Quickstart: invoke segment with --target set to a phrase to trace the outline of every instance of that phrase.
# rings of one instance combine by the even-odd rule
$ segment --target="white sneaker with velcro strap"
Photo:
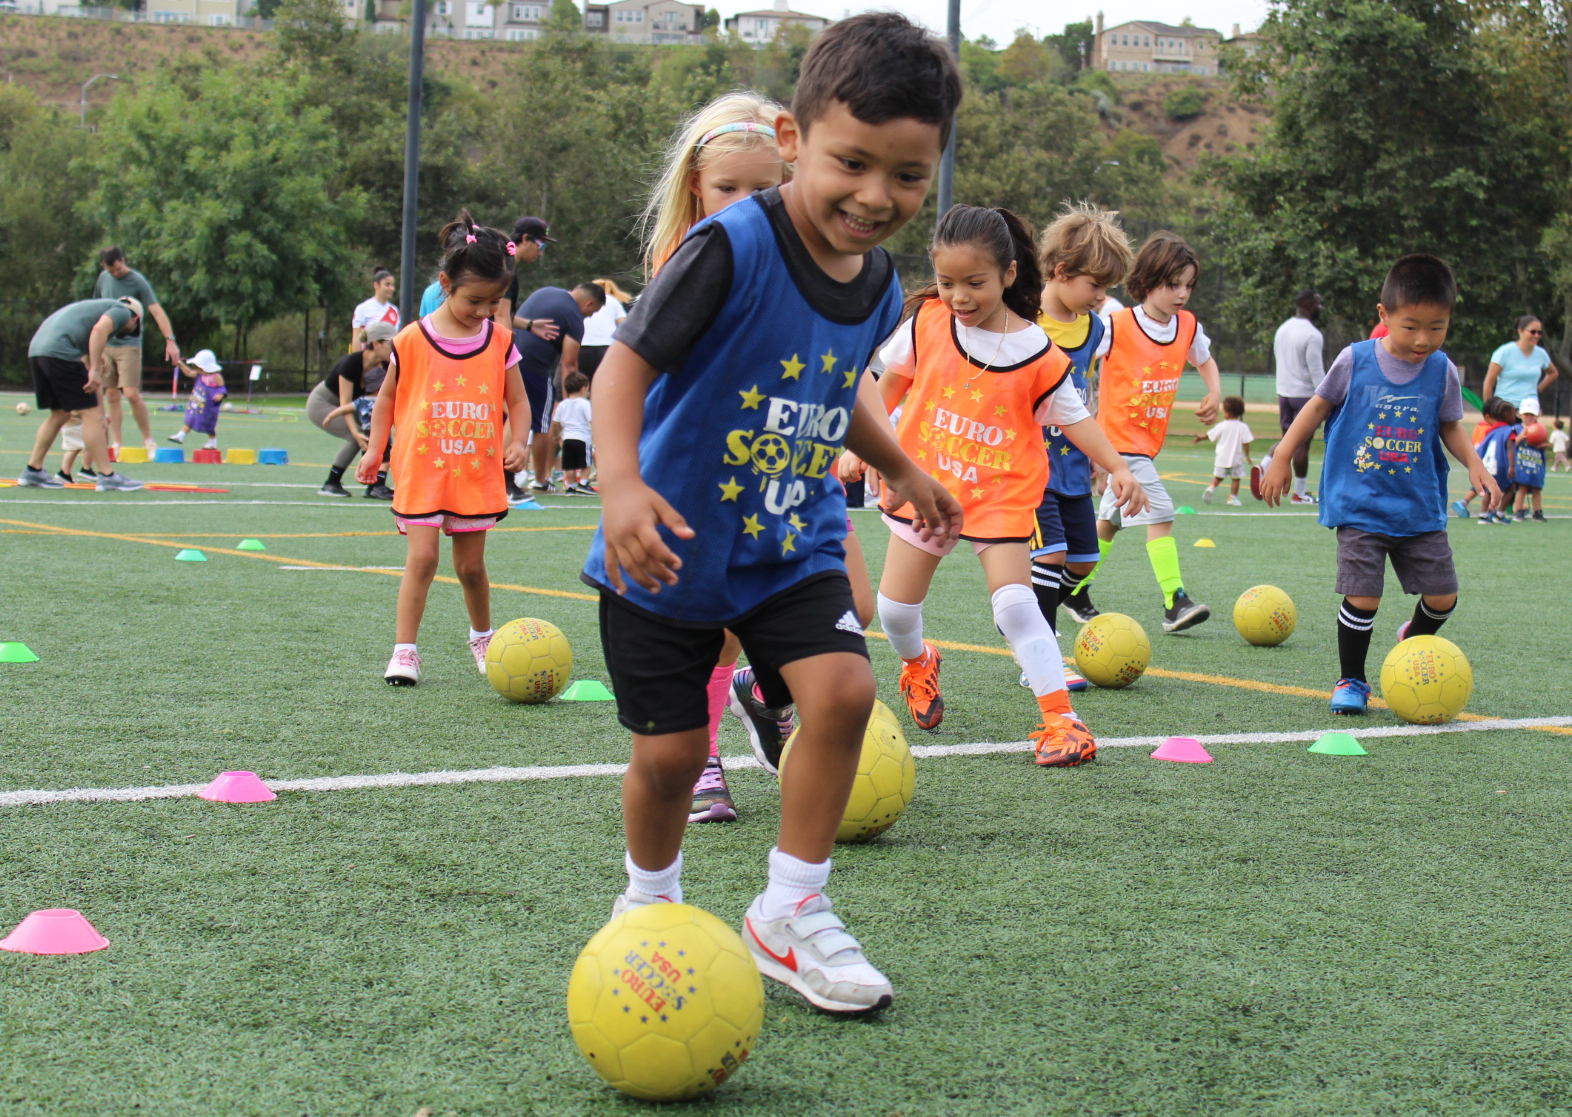
[[[893,1002],[893,990],[887,978],[868,962],[858,941],[847,932],[841,919],[833,913],[830,899],[818,893],[801,902],[793,915],[771,921],[762,918],[762,894],[751,903],[744,921],[743,936],[762,974],[795,990],[821,1011],[840,1014],[863,1014],[884,1008]]]

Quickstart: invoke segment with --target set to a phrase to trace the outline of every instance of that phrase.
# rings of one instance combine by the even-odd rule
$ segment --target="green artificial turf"
[[[769,983],[765,1029],[754,1058],[710,1099],[660,1112],[791,1115],[1546,1114],[1569,1112],[1569,796],[1565,733],[1495,732],[1365,739],[1366,758],[1318,756],[1296,743],[1211,746],[1213,765],[1163,764],[1139,748],[1106,749],[1083,769],[1039,772],[1022,753],[918,760],[918,798],[898,826],[870,845],[839,848],[831,888],[839,910],[896,986],[896,1005],[875,1020],[831,1020]],[[0,953],[0,1113],[24,1115],[543,1115],[647,1112],[596,1080],[566,1034],[566,973],[623,884],[617,780],[597,778],[281,794],[273,803],[238,807],[190,799],[0,807],[0,934],[37,907],[79,907],[113,943],[103,952],[59,959]],[[0,665],[0,790],[195,784],[234,767],[277,778],[623,761],[627,739],[608,702],[511,707],[474,674],[457,586],[434,586],[421,641],[428,681],[411,690],[383,685],[397,576],[285,565],[400,566],[404,553],[385,504],[315,496],[335,443],[300,420],[225,415],[223,444],[288,448],[290,467],[127,466],[139,478],[230,487],[226,495],[0,490],[0,639],[26,642],[40,662]],[[1101,608],[1130,613],[1152,633],[1154,669],[1325,691],[1336,678],[1332,538],[1310,517],[1201,505],[1211,453],[1175,440],[1160,461],[1176,499],[1204,512],[1177,522],[1186,585],[1215,615],[1192,633],[1166,638],[1142,540],[1122,536],[1092,592]],[[1470,712],[1492,717],[1572,714],[1555,587],[1572,520],[1497,528],[1453,521],[1463,601],[1444,633],[1466,650],[1476,673]],[[1127,690],[1078,696],[1077,708],[1100,738],[1332,728],[1324,700],[1151,674]],[[1009,658],[954,649],[944,659],[947,720],[931,735],[911,728],[895,688],[897,660],[877,639],[870,643],[881,690],[916,745],[1022,740],[1036,717]],[[761,883],[779,801],[762,771],[732,774],[741,822],[695,828],[687,843],[687,897],[735,925]],[[510,515],[487,545],[493,583],[575,594],[596,502],[554,497],[547,512]],[[926,610],[931,637],[999,648],[977,562],[959,553],[942,568]],[[497,589],[493,620],[536,615],[559,625],[574,644],[576,677],[605,680],[592,600]],[[1299,630],[1278,649],[1248,648],[1228,621],[1237,594],[1262,581],[1282,586],[1299,604]],[[35,424],[0,397],[0,476],[15,475]],[[1413,607],[1392,581],[1371,665]],[[886,537],[873,514],[857,514],[876,579]],[[1546,511],[1566,515],[1572,480],[1552,476]],[[129,536],[206,550],[208,563],[175,562],[176,549]],[[742,730],[728,720],[721,751],[746,754]],[[264,539],[265,554],[223,554],[250,535]]]

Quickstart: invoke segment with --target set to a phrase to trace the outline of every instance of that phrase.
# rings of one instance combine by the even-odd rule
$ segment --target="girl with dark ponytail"
[[[430,584],[436,574],[441,533],[451,537],[454,571],[462,587],[469,623],[468,645],[480,673],[486,675],[485,654],[491,637],[489,581],[484,561],[485,533],[509,512],[503,472],[524,469],[527,450],[521,436],[530,430],[530,409],[510,331],[491,320],[512,279],[515,244],[502,233],[476,224],[467,210],[443,228],[439,281],[446,298],[431,314],[403,328],[393,340],[392,360],[373,409],[368,446],[356,475],[368,484],[376,477],[391,433],[391,466],[395,484],[392,508],[399,531],[408,537],[408,554],[398,596],[394,652],[383,677],[391,685],[416,685],[422,674],[416,642]],[[504,418],[512,430],[505,436]]]
[[[1144,509],[1147,500],[1128,468],[1089,415],[1070,375],[1071,362],[1037,323],[1043,286],[1031,226],[1009,210],[960,205],[943,215],[930,246],[936,281],[909,301],[910,314],[880,352],[887,371],[878,385],[887,408],[903,407],[896,434],[903,450],[950,490],[965,510],[961,535],[980,557],[990,590],[994,622],[1012,646],[1038,701],[1042,721],[1031,734],[1040,766],[1075,766],[1095,756],[1094,738],[1071,709],[1057,639],[1032,590],[1030,548],[1050,469],[1041,428],[1054,425],[1110,475],[1110,490],[1132,515]],[[917,726],[932,730],[943,718],[938,650],[923,638],[922,604],[940,561],[956,543],[921,538],[908,505],[882,508],[892,534],[876,603],[882,627],[904,664],[899,686]],[[842,480],[854,479],[862,464],[849,453],[843,459]]]

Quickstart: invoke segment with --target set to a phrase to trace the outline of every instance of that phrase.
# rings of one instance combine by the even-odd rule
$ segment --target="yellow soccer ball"
[[[486,679],[496,691],[513,702],[534,704],[546,702],[563,690],[570,678],[573,660],[570,645],[561,631],[549,622],[532,618],[520,618],[507,623],[494,633],[485,655]]]
[[[1282,643],[1294,632],[1297,622],[1297,610],[1292,600],[1286,592],[1274,586],[1260,585],[1246,590],[1237,600],[1232,613],[1237,632],[1249,643],[1258,646],[1275,646]]]
[[[915,762],[898,721],[888,707],[876,700],[865,733],[856,776],[844,816],[835,836],[838,842],[866,841],[891,828],[904,813],[915,794]],[[782,752],[778,768],[783,772],[798,732],[794,731]]]
[[[1101,688],[1116,689],[1128,686],[1142,675],[1150,662],[1151,646],[1149,638],[1143,628],[1129,616],[1113,613],[1102,613],[1083,626],[1074,644],[1073,655],[1078,671],[1093,684]]]
[[[21,401],[16,404],[15,409],[18,415],[25,416],[29,414],[31,410],[31,406],[25,401]]]
[[[1380,678],[1382,696],[1390,709],[1405,721],[1417,724],[1439,724],[1452,720],[1463,711],[1471,694],[1473,682],[1471,665],[1457,646],[1437,635],[1411,637],[1395,646],[1383,662]]]
[[[687,1100],[709,1092],[733,1074],[750,1055],[758,1040],[764,1016],[764,992],[758,968],[738,934],[715,916],[686,904],[654,903],[618,915],[591,938],[576,961],[568,983],[567,1010],[572,1036],[582,1055],[606,1082],[633,1097],[658,1102]]]

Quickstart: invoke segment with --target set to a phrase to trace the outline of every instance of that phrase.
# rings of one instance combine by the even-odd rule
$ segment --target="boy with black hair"
[[[1399,639],[1436,633],[1456,608],[1458,583],[1447,537],[1447,466],[1442,447],[1465,466],[1487,512],[1500,504],[1501,492],[1462,428],[1461,380],[1457,369],[1442,350],[1458,292],[1449,266],[1433,255],[1415,254],[1399,258],[1385,278],[1377,310],[1386,335],[1351,345],[1342,352],[1283,438],[1262,481],[1263,500],[1274,506],[1289,487],[1292,452],[1326,421],[1319,523],[1338,530],[1337,592],[1345,595],[1338,616],[1340,675],[1329,704],[1333,714],[1365,714],[1370,693],[1365,664],[1389,559],[1405,593],[1421,595],[1412,617],[1399,629]]]
[[[879,245],[918,212],[940,158],[962,92],[957,68],[943,44],[897,13],[869,13],[832,24],[804,57],[793,106],[775,122],[781,157],[797,169],[791,182],[729,207],[695,226],[632,308],[597,372],[593,422],[605,510],[582,577],[601,592],[602,641],[623,724],[634,733],[632,759],[623,786],[629,884],[613,910],[681,899],[681,849],[693,787],[707,756],[707,685],[728,627],[747,651],[767,708],[796,703],[800,724],[790,764],[781,770],[781,823],[766,890],[749,906],[742,933],[762,971],[828,1012],[860,1013],[889,1005],[893,990],[832,910],[825,892],[834,838],[853,780],[876,687],[844,564],[845,501],[829,470],[847,445],[915,505],[918,530],[941,540],[959,532],[960,510],[953,498],[899,449],[865,364],[898,320],[902,298],[892,259]]]

